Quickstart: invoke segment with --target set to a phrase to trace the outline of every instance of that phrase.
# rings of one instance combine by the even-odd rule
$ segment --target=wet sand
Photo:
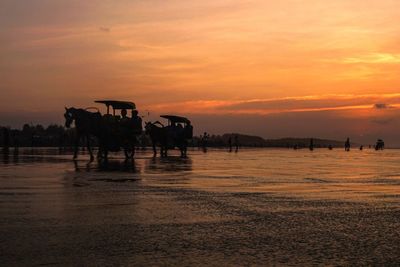
[[[206,154],[192,150],[188,159],[173,157],[166,159],[153,159],[148,152],[140,152],[134,163],[125,163],[118,154],[106,165],[100,165],[96,162],[88,164],[86,154],[75,165],[70,159],[70,155],[58,155],[56,149],[28,150],[15,158],[11,155],[0,163],[0,244],[2,265],[152,265],[331,265],[400,265],[400,150],[350,152],[317,150],[313,152],[265,149],[241,151],[237,154],[223,151],[210,151]]]

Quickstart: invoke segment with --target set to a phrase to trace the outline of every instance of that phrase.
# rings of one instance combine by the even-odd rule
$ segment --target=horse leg
[[[124,147],[125,158],[126,160],[131,159],[133,158],[134,152],[134,147],[131,147],[130,150],[127,146],[125,149]]]
[[[182,147],[182,157],[185,158],[187,157],[187,145],[185,142]]]
[[[104,152],[104,161],[108,161],[108,150],[106,149],[105,148],[103,154]]]
[[[90,144],[90,139],[89,135],[86,136],[87,144],[87,148],[89,152],[90,156],[90,161],[93,161],[94,159],[94,158]]]
[[[181,149],[181,157],[184,158],[186,157],[186,150],[185,146],[182,146]]]
[[[78,155],[79,144],[80,136],[78,133],[75,138],[74,147],[74,154],[73,158],[74,160],[77,159]]]
[[[99,138],[98,149],[97,158],[99,162],[103,157],[103,154],[105,145],[104,145],[102,140],[100,139]]]
[[[153,154],[154,157],[156,157],[157,153],[156,144],[154,140],[152,140]]]
[[[125,160],[127,160],[129,157],[129,155],[127,147],[125,147],[123,148],[125,156]]]
[[[99,161],[102,157],[102,152],[101,145],[99,145],[97,154],[97,158]]]

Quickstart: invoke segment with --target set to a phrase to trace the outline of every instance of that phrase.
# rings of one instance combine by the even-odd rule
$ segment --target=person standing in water
[[[312,151],[314,150],[314,141],[312,137],[310,140],[309,150]]]
[[[351,143],[350,145],[350,140],[348,137],[345,143],[345,151],[350,151]]]
[[[232,138],[233,137],[229,136],[228,141],[229,152],[232,152]]]
[[[203,147],[203,152],[207,152],[207,148],[209,135],[208,136],[207,132],[204,132],[204,133],[201,139],[202,149]]]
[[[238,135],[235,135],[234,141],[235,145],[235,152],[238,152],[239,146]]]

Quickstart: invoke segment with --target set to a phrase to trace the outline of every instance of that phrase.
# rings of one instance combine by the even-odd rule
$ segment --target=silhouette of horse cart
[[[142,133],[142,123],[141,118],[137,116],[136,106],[133,102],[110,100],[99,100],[95,103],[100,103],[106,105],[107,109],[107,113],[103,116],[97,108],[97,112],[91,112],[87,109],[93,109],[91,108],[84,109],[68,108],[67,107],[64,116],[66,120],[65,125],[68,129],[70,127],[73,121],[75,121],[76,135],[74,158],[76,160],[78,151],[79,141],[86,136],[88,150],[92,161],[94,159],[90,144],[90,136],[94,136],[97,137],[99,146],[98,155],[98,159],[107,159],[108,155],[108,152],[117,152],[123,149],[126,158],[133,158],[135,151],[136,137]],[[132,114],[131,118],[127,117],[127,110],[131,110]],[[121,116],[115,114],[117,110],[121,110]],[[113,110],[111,115],[110,106]]]
[[[168,124],[166,126],[159,121],[153,122],[146,122],[145,127],[146,134],[149,135],[152,142],[154,157],[157,153],[156,145],[160,145],[160,153],[162,157],[166,157],[169,149],[179,148],[182,157],[187,157],[187,150],[188,140],[193,138],[193,128],[190,120],[184,117],[172,115],[161,115],[160,117],[168,120]]]
[[[107,158],[108,151],[117,152],[123,148],[126,158],[133,158],[135,151],[135,145],[137,141],[137,136],[142,133],[142,124],[141,119],[137,115],[135,103],[126,101],[106,100],[99,100],[95,103],[100,103],[106,105],[108,113],[103,116],[103,135],[101,139],[101,144],[99,147],[99,151],[98,156],[101,158]],[[130,110],[132,114],[131,118],[127,117],[127,111]],[[115,114],[117,110],[121,110],[121,117]],[[110,106],[112,109],[112,116],[110,113]],[[134,114],[136,111],[136,117]]]

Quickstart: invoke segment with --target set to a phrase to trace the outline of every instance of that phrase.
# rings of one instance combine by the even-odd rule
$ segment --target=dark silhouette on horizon
[[[61,125],[51,124],[48,126],[24,124],[21,129],[12,129],[8,127],[0,126],[0,148],[4,149],[4,128],[8,128],[9,138],[9,146],[10,154],[13,154],[13,146],[14,148],[14,153],[18,152],[18,147],[58,147],[60,155],[68,151],[76,146],[76,128],[66,128]],[[265,139],[261,137],[241,134],[237,133],[230,133],[221,135],[207,134],[207,147],[226,149],[229,144],[229,139],[231,139],[232,147],[233,152],[234,138],[236,134],[239,138],[240,142],[240,146],[247,147],[268,147],[300,149],[309,148],[310,142],[310,138],[293,138]],[[343,148],[345,142],[339,141],[313,138],[314,144],[314,148],[326,148],[330,149],[339,148]],[[152,146],[151,137],[143,132],[137,136],[139,140],[137,144],[142,150]],[[203,135],[199,135],[187,140],[187,147],[194,147],[203,148]],[[99,140],[95,137],[91,135],[90,140],[91,147],[99,147]],[[83,138],[78,142],[79,147],[83,146],[87,146],[85,138]],[[375,144],[367,147],[375,149]]]
[[[187,157],[187,152],[188,140],[193,139],[193,126],[191,125],[191,121],[184,117],[171,115],[162,115],[161,117],[168,120],[168,125],[164,126],[160,121],[152,122],[146,122],[145,127],[145,131],[149,136],[151,140],[153,151],[154,158],[157,154],[156,146],[159,145],[160,147],[160,153],[161,157],[168,157],[168,149],[179,148],[182,158]]]
[[[76,136],[75,134],[74,154],[73,158],[77,159],[79,143],[83,137],[86,141],[86,145],[92,162],[94,158],[91,147],[91,137],[96,137],[98,142],[99,149],[97,155],[98,159],[107,160],[109,151],[116,152],[122,148],[124,152],[126,159],[132,159],[135,152],[136,136],[141,134],[142,130],[141,119],[137,117],[138,113],[134,111],[135,107],[134,103],[130,102],[116,101],[96,101],[97,103],[101,103],[107,105],[107,114],[103,115],[98,111],[95,112],[91,112],[86,109],[65,108],[65,127],[70,129],[72,122],[75,122]],[[127,109],[131,109],[133,117],[128,119],[127,115]],[[115,114],[115,110],[121,110],[121,117]],[[113,110],[112,116],[110,113],[110,105]]]
[[[200,135],[201,140],[201,144],[203,151],[203,152],[207,152],[208,143],[210,136],[207,132],[203,132],[205,133],[201,136]]]
[[[4,127],[2,130],[3,140],[3,146],[2,151],[3,157],[3,161],[6,165],[9,161],[9,155],[10,137],[9,129]]]
[[[239,149],[239,139],[238,135],[235,135],[234,139],[235,151],[237,153]]]
[[[312,138],[310,139],[309,150],[312,151],[314,150],[314,139]]]
[[[345,143],[345,151],[348,151],[346,152],[350,151],[351,146],[350,139],[351,138],[347,138],[346,142]]]
[[[65,117],[65,127],[69,129],[74,121],[76,130],[74,146],[74,154],[73,159],[77,159],[78,155],[79,142],[84,137],[86,141],[86,145],[90,155],[90,160],[93,160],[94,158],[90,144],[90,140],[91,136],[100,137],[102,129],[101,120],[102,118],[100,112],[93,113],[83,109],[79,109],[73,108],[65,108],[64,119]]]
[[[382,139],[378,139],[375,146],[375,150],[384,150],[385,144],[383,140]]]

